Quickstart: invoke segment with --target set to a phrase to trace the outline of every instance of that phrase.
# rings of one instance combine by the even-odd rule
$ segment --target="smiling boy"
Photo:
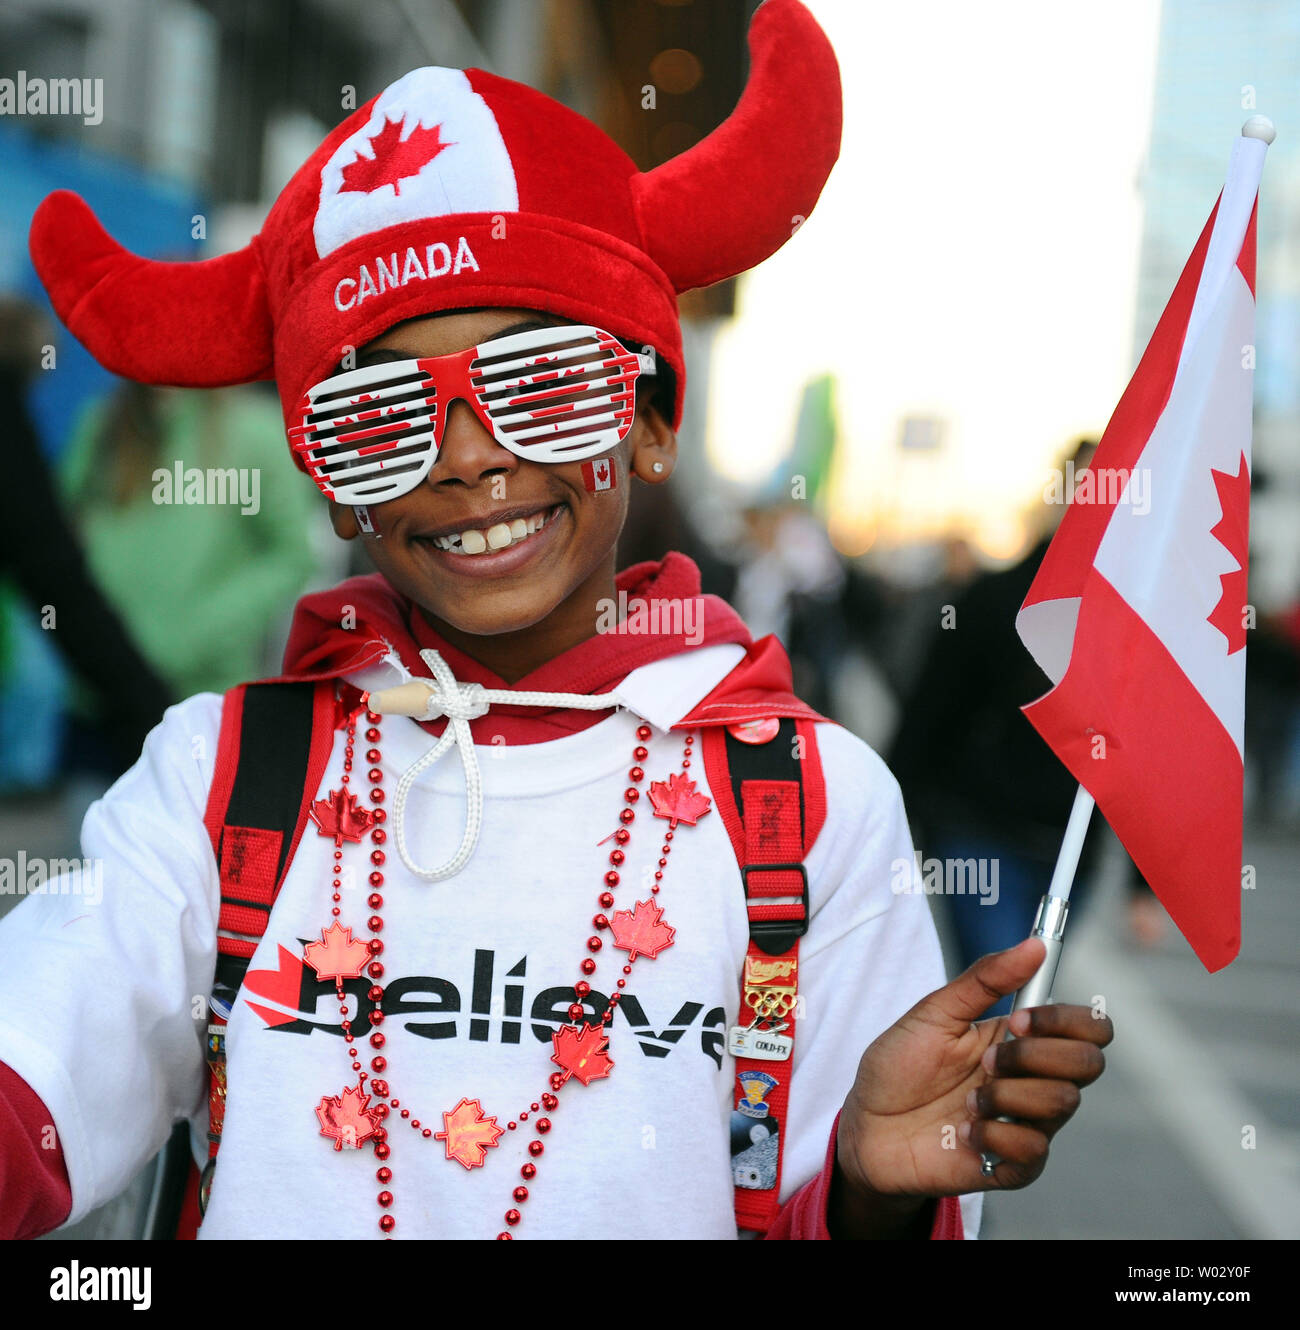
[[[643,176],[590,124],[532,91],[477,71],[415,70],[338,127],[288,186],[251,250],[205,265],[148,265],[116,248],[77,199],[54,195],[33,221],[33,255],[61,315],[107,364],[147,381],[218,382],[275,373],[296,457],[329,499],[336,534],[362,541],[377,572],[299,603],[280,682],[194,698],[169,712],[136,765],[87,816],[82,848],[106,865],[103,907],[76,916],[55,897],[25,902],[0,927],[0,1197],[10,1234],[39,1232],[111,1198],[184,1118],[205,1168],[201,1237],[346,1238],[959,1237],[975,1232],[980,1191],[1029,1183],[1101,1065],[1111,1023],[1059,1004],[997,1022],[976,1018],[1032,974],[1043,952],[1036,940],[987,958],[947,986],[924,894],[891,891],[891,864],[913,857],[898,786],[871,750],[791,696],[788,663],[775,639],[756,641],[681,555],[615,572],[615,549],[633,483],[663,484],[672,474],[685,375],[673,293],[743,269],[776,249],[815,201],[839,143],[839,78],[826,40],[796,0],[767,0],[751,28],[752,79],[731,121],[694,150]],[[701,633],[598,634],[603,606],[698,600]],[[438,244],[465,262],[410,264]],[[980,1148],[1003,1158],[992,1179],[980,1175]]]
[[[615,597],[615,546],[626,517],[631,475],[648,484],[667,480],[676,455],[676,434],[642,391],[628,437],[611,459],[616,473],[609,491],[585,488],[581,462],[543,464],[524,460],[497,444],[464,402],[454,403],[446,420],[433,483],[367,510],[374,523],[367,555],[388,583],[417,606],[437,633],[511,683],[592,635],[600,608]],[[356,368],[452,353],[488,340],[567,322],[563,318],[516,310],[480,310],[406,321],[365,346],[356,356]],[[488,548],[494,526],[530,519],[544,523],[537,533],[512,533],[512,544],[501,550]],[[330,509],[335,532],[346,540],[362,534],[354,508],[335,502]],[[476,532],[483,538],[444,549],[438,542]]]

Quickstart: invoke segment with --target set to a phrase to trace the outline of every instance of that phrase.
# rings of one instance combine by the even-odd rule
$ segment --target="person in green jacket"
[[[89,409],[80,418],[62,465],[63,492],[83,539],[94,574],[143,651],[179,696],[226,689],[240,680],[265,674],[268,638],[318,566],[312,531],[324,525],[310,480],[283,466],[284,427],[275,398],[253,387],[203,393],[126,383]]]

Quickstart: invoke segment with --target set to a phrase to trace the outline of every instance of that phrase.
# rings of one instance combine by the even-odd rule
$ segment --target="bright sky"
[[[761,478],[789,443],[802,384],[809,375],[829,370],[837,375],[845,460],[831,500],[832,530],[845,552],[860,552],[874,539],[925,535],[961,520],[991,556],[1013,555],[1022,537],[1021,515],[1047,482],[1047,471],[1072,436],[1103,428],[1129,377],[1141,213],[1138,179],[1148,140],[1159,0],[1093,0],[1088,5],[1021,0],[911,0],[906,4],[806,0],[835,45],[844,81],[845,127],[841,158],[814,213],[787,246],[741,283],[739,317],[717,337],[710,407],[710,448],[716,466],[736,480]],[[902,416],[936,414],[949,422],[942,453],[900,455],[896,445]]]

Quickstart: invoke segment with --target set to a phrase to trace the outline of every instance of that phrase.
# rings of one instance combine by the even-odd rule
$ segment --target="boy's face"
[[[352,507],[331,503],[331,519],[336,533],[344,539],[362,538],[373,565],[395,588],[458,638],[514,633],[541,623],[563,606],[565,620],[584,620],[598,598],[613,595],[615,545],[625,518],[632,474],[649,483],[660,483],[670,475],[677,447],[674,432],[648,400],[647,384],[641,382],[633,430],[609,456],[618,478],[613,489],[590,493],[584,487],[581,462],[543,463],[521,459],[500,445],[463,400],[452,403],[439,452],[426,480],[411,493],[368,508],[376,535],[362,535]],[[527,310],[493,309],[455,312],[404,322],[358,350],[356,367],[457,352],[506,333],[572,320]],[[544,526],[502,549],[467,554],[439,548],[434,538],[477,531],[522,520],[531,527],[544,516]],[[476,549],[481,542],[472,536],[466,543]]]

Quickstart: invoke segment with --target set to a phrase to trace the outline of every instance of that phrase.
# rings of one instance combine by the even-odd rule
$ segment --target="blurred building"
[[[1234,137],[1249,115],[1266,114],[1277,125],[1277,139],[1268,151],[1259,197],[1258,226],[1254,465],[1257,487],[1252,503],[1251,600],[1266,611],[1295,601],[1300,590],[1300,301],[1300,61],[1300,7],[1292,0],[1163,0],[1149,151],[1141,186],[1145,212],[1133,349],[1134,365],[1142,353],[1222,185]]]

